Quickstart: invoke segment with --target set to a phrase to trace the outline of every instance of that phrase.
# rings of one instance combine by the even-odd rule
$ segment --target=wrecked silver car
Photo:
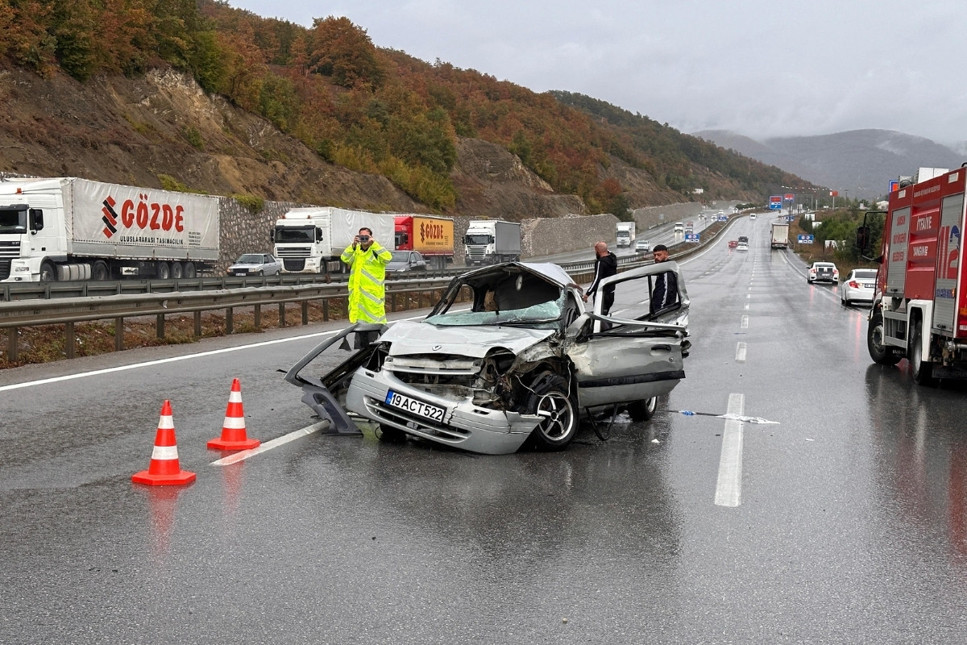
[[[591,312],[582,300],[582,291],[559,265],[512,262],[476,269],[453,279],[433,311],[422,321],[400,321],[386,327],[357,325],[320,344],[288,372],[286,380],[304,389],[303,401],[335,426],[355,430],[352,415],[376,422],[381,440],[397,441],[413,437],[481,454],[510,454],[527,445],[546,451],[566,448],[578,431],[581,412],[626,410],[635,421],[651,418],[658,396],[669,393],[684,376],[683,362],[690,344],[687,338],[688,297],[677,263],[669,262],[632,269],[602,281],[599,293],[613,286],[616,298],[608,316],[601,315],[600,301]],[[312,377],[308,366],[324,351],[339,344],[345,352],[350,335],[363,345],[325,376]],[[665,272],[677,278],[677,295],[663,311],[650,312],[649,303],[656,279]]]

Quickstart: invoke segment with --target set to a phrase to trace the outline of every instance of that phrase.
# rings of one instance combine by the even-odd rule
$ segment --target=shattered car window
[[[541,303],[521,309],[513,309],[504,311],[496,310],[474,311],[459,311],[437,315],[426,318],[426,322],[434,325],[471,326],[494,325],[514,323],[532,323],[555,322],[561,318],[563,296],[560,300]]]
[[[475,275],[473,279],[450,288],[443,301],[426,320],[429,324],[456,326],[476,326],[510,324],[531,324],[556,323],[561,319],[566,300],[566,291],[559,285],[528,272],[517,270],[496,270]],[[469,302],[469,310],[462,305]]]

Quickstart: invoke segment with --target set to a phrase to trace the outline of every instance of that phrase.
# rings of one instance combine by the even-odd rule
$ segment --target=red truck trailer
[[[913,377],[917,383],[928,385],[941,378],[967,379],[967,264],[964,257],[963,233],[965,226],[965,179],[967,168],[962,167],[916,183],[903,183],[890,195],[889,208],[884,217],[876,291],[869,317],[868,346],[871,357],[876,363],[894,365],[904,358],[909,360]],[[868,250],[877,222],[868,214],[857,233],[857,247]]]
[[[395,250],[410,250],[420,252],[425,259],[429,268],[441,270],[446,268],[447,263],[453,263],[454,251],[454,223],[452,218],[426,215],[395,215]]]

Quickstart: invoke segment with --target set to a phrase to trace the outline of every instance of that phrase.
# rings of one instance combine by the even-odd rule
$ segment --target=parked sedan
[[[231,276],[261,276],[276,275],[280,273],[282,265],[280,260],[276,259],[273,255],[261,253],[247,253],[240,256],[236,262],[227,268],[227,274]]]
[[[873,300],[876,283],[877,273],[877,269],[861,268],[857,268],[848,273],[840,286],[841,301],[843,305],[849,305],[859,302],[871,304]]]
[[[320,344],[288,371],[285,380],[303,388],[302,401],[340,434],[359,433],[351,414],[375,422],[380,440],[397,441],[413,438],[481,454],[507,454],[529,445],[545,450],[562,450],[576,437],[582,411],[615,414],[624,408],[634,421],[648,420],[655,412],[657,397],[669,393],[685,375],[683,361],[688,353],[687,324],[689,301],[677,263],[648,264],[602,280],[600,290],[614,284],[616,298],[609,316],[602,315],[603,298],[595,301],[593,313],[585,308],[581,289],[559,265],[509,262],[473,270],[453,279],[437,305],[423,321],[400,320],[389,326],[355,325]],[[675,305],[653,315],[649,313],[650,286],[663,272],[676,274],[679,294]],[[311,375],[310,364],[328,348],[350,351],[349,335],[362,347],[321,378]]]
[[[817,261],[810,266],[807,271],[807,281],[810,285],[815,282],[829,282],[835,284],[839,281],[839,275],[837,267],[833,263],[829,262]]]
[[[427,271],[427,264],[422,254],[416,251],[393,251],[391,260],[386,267],[386,272],[391,273],[414,271]]]

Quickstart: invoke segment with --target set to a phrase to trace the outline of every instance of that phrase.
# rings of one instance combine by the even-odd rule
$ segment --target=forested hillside
[[[696,199],[736,198],[753,201],[803,180],[589,97],[564,93],[539,94],[474,70],[461,70],[444,62],[426,63],[398,51],[379,48],[360,27],[343,18],[319,18],[311,28],[257,16],[215,0],[0,0],[0,60],[7,69],[37,75],[39,89],[65,75],[84,88],[118,77],[136,81],[166,68],[184,73],[210,97],[222,97],[234,109],[263,117],[282,134],[299,142],[324,165],[384,179],[423,208],[439,212],[480,212],[487,209],[487,184],[499,174],[519,180],[533,193],[578,196],[579,203],[565,202],[572,211],[624,213],[629,208]],[[187,154],[222,154],[229,145],[218,133],[202,128],[190,114],[176,118]],[[217,190],[210,183],[180,175],[178,162],[156,161],[153,166],[167,170],[168,182],[199,190]],[[128,127],[151,144],[151,129],[123,110],[118,132]],[[528,172],[496,172],[509,151]],[[296,200],[325,195],[325,189],[300,189],[303,194],[271,196]],[[265,148],[258,148],[262,161],[285,165],[296,162],[292,153],[268,160]],[[26,126],[6,115],[8,136],[24,135]],[[0,151],[0,170],[18,172],[17,164]],[[83,174],[64,163],[47,174]],[[47,147],[67,144],[71,137],[47,136]],[[401,201],[383,194],[368,200],[371,204]],[[468,142],[488,142],[495,150]],[[527,199],[513,202],[526,208]]]

